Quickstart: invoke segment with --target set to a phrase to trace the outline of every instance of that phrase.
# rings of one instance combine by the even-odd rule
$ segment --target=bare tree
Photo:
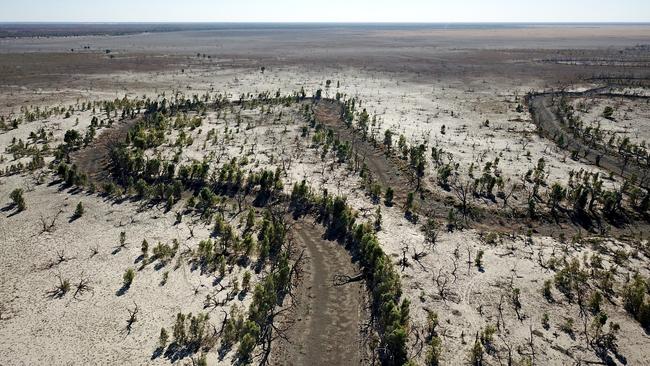
[[[53,231],[58,217],[62,212],[63,214],[63,209],[59,209],[59,210],[51,219],[47,219],[42,216],[41,215],[40,220],[42,225],[42,229],[41,234],[45,232],[49,233]]]
[[[439,295],[443,300],[446,299],[447,291],[447,290],[449,279],[445,272],[444,274],[443,272],[443,268],[439,268],[437,275],[433,278],[437,286]]]
[[[137,303],[133,302],[135,306],[133,310],[127,309],[127,310],[129,314],[129,318],[127,319],[127,323],[126,328],[127,334],[130,334],[133,325],[137,320],[137,315],[139,311],[139,307],[138,307]]]
[[[466,222],[470,207],[469,200],[471,198],[472,188],[472,182],[469,180],[461,180],[457,178],[451,183],[451,188],[454,193],[460,202],[461,206],[461,212],[463,216],[464,221]]]

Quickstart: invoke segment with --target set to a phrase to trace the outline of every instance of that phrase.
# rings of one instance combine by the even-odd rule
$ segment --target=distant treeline
[[[476,29],[522,28],[552,26],[570,26],[574,25],[585,26],[640,25],[647,25],[647,23],[591,23],[587,24],[555,23],[249,23],[227,23],[222,22],[200,23],[141,23],[119,22],[92,23],[76,22],[62,23],[20,22],[8,23],[0,23],[0,38],[25,37],[51,37],[97,35],[120,35],[140,33],[187,31],[222,30],[301,30],[305,31],[326,29],[331,30],[361,29],[365,30],[408,29]]]

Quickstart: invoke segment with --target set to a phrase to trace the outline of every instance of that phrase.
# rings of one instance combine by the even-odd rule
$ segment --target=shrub
[[[145,238],[141,245],[141,249],[144,260],[145,259],[148,257],[148,253],[149,245]]]
[[[385,195],[385,205],[390,207],[391,206],[393,205],[394,193],[393,189],[390,187],[389,186],[386,190]]]
[[[431,340],[428,350],[427,350],[425,363],[429,366],[436,366],[440,364],[440,360],[442,353],[442,342],[440,338],[434,335]]]
[[[161,328],[159,339],[159,346],[162,350],[163,349],[166,347],[169,337],[168,333],[165,328]]]
[[[372,201],[378,203],[380,202],[381,190],[381,185],[377,184],[379,183],[375,183],[370,186],[370,194]]]
[[[242,283],[242,287],[244,291],[248,291],[250,290],[250,286],[251,274],[249,271],[246,271],[243,276]]]
[[[196,360],[195,364],[198,366],[207,366],[207,358],[205,354],[201,354],[197,360]]]
[[[552,293],[551,290],[551,280],[546,280],[544,283],[542,291],[543,296],[548,300],[546,301],[552,301],[553,299]]]
[[[574,319],[570,317],[565,319],[565,322],[560,325],[560,330],[566,333],[571,335],[574,331],[573,329],[574,323]]]
[[[246,224],[245,229],[247,231],[252,230],[255,224],[255,211],[251,208],[250,208],[247,214],[246,220]]]
[[[480,269],[483,268],[483,264],[482,259],[483,259],[484,251],[483,250],[479,250],[477,253],[475,260],[475,263],[476,267]]]
[[[544,312],[542,318],[541,322],[544,329],[548,330],[550,327],[549,320],[549,316],[547,312]]]
[[[123,282],[125,287],[130,287],[135,277],[135,272],[133,268],[128,268],[125,272],[123,276]]]
[[[26,209],[26,206],[25,201],[23,195],[23,190],[19,188],[16,188],[18,189],[14,189],[10,194],[10,197],[12,201],[14,206],[17,208],[18,212],[20,212]]]
[[[185,320],[186,318],[184,314],[178,312],[177,316],[176,321],[173,327],[173,333],[174,341],[177,345],[181,346],[185,344],[187,340],[187,336],[185,326]]]
[[[414,194],[413,192],[409,192],[407,196],[407,200],[405,206],[406,211],[409,212],[414,208]]]
[[[611,119],[614,111],[612,107],[607,105],[603,111],[602,116],[607,119]]]
[[[237,352],[238,356],[241,360],[246,361],[250,360],[251,354],[256,344],[256,339],[250,334],[245,334],[242,338]]]
[[[431,311],[427,313],[427,321],[428,331],[430,335],[435,335],[436,333],[436,329],[439,323],[438,313]]]
[[[470,351],[469,356],[469,363],[472,365],[482,365],[483,361],[483,351],[484,353],[483,347],[480,341],[477,332],[477,336],[473,346]]]
[[[593,313],[591,314],[596,314],[600,312],[601,308],[602,298],[602,296],[599,291],[594,291],[590,297],[589,300],[588,304],[589,310]]]
[[[429,217],[426,222],[421,229],[424,234],[425,238],[425,242],[435,249],[435,247],[439,233],[438,230],[439,226],[435,219]]]
[[[497,330],[495,326],[490,324],[491,325],[487,325],[485,329],[481,332],[480,336],[480,340],[483,345],[487,348],[493,347],[492,346],[494,339],[494,334],[495,334]]]

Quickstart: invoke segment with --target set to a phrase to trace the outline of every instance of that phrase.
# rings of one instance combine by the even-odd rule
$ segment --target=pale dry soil
[[[375,133],[380,137],[387,128],[404,135],[410,144],[425,142],[444,148],[463,169],[500,158],[498,169],[507,182],[515,182],[542,157],[547,161],[548,182],[566,182],[570,170],[604,171],[583,161],[568,159],[569,154],[536,134],[528,113],[515,110],[527,91],[567,85],[566,76],[592,76],[610,68],[542,63],[540,59],[563,58],[568,51],[537,52],[524,47],[553,47],[562,29],[542,33],[529,31],[520,39],[505,31],[479,37],[471,32],[420,34],[393,31],[390,37],[416,37],[427,42],[436,34],[448,48],[439,54],[410,53],[405,56],[377,57],[375,64],[358,61],[359,54],[349,51],[344,56],[311,49],[286,55],[286,59],[245,56],[246,45],[212,60],[192,60],[197,48],[173,49],[157,34],[152,45],[173,55],[146,61],[156,63],[156,68],[115,66],[98,73],[107,61],[98,57],[97,70],[46,79],[36,75],[3,79],[1,115],[19,116],[21,106],[65,106],[85,101],[160,94],[222,92],[236,99],[241,93],[311,91],[321,87],[330,98],[338,92],[358,98],[371,116],[376,117]],[[36,173],[0,178],[0,206],[9,204],[9,192],[17,187],[24,187],[28,210],[15,215],[10,208],[0,214],[3,260],[0,266],[0,359],[2,364],[170,364],[163,356],[151,360],[160,327],[170,327],[177,312],[200,312],[214,279],[173,262],[158,271],[151,265],[138,272],[131,289],[117,297],[125,268],[136,267],[142,238],[151,244],[178,239],[183,246],[195,247],[199,240],[208,237],[210,228],[188,219],[174,226],[174,213],[142,207],[136,202],[115,203],[97,195],[60,189],[47,174]],[[555,273],[543,265],[551,258],[576,257],[583,263],[598,251],[606,268],[616,267],[617,292],[629,273],[649,274],[648,258],[633,248],[644,239],[595,238],[572,243],[541,236],[501,235],[488,242],[484,231],[470,230],[440,233],[436,247],[426,245],[419,225],[407,221],[400,206],[382,207],[381,244],[399,269],[405,296],[411,300],[411,331],[409,337],[409,357],[423,365],[427,346],[423,343],[428,312],[438,313],[443,347],[442,364],[464,364],[477,332],[499,321],[500,329],[494,339],[499,353],[486,356],[487,364],[501,364],[509,346],[515,360],[523,362],[534,353],[536,364],[555,365],[600,362],[584,338],[579,307],[553,288],[554,302],[548,302],[541,294],[542,284]],[[210,112],[182,157],[187,161],[222,152],[224,158],[248,156],[250,170],[286,164],[285,189],[290,190],[291,183],[305,179],[316,189],[346,195],[362,219],[373,220],[376,208],[363,191],[357,174],[312,150],[309,141],[300,138],[301,119],[287,111],[276,127],[261,124],[249,130],[242,128],[228,140],[223,139],[226,121]],[[348,345],[361,334],[339,331],[365,319],[363,297],[354,296],[337,303],[330,276],[322,276],[325,270],[354,275],[359,270],[338,244],[323,240],[309,221],[300,223],[311,236],[295,236],[306,245],[305,288],[296,295],[296,314],[299,321],[288,331],[289,346],[299,349],[285,356],[293,364],[318,363],[311,355],[323,350],[322,336],[342,341],[328,344],[330,351],[322,363],[353,359],[366,363],[364,352]],[[646,139],[647,106],[616,100],[588,100],[580,118],[637,141]],[[650,338],[623,308],[620,296],[603,303],[610,320],[622,326],[617,341],[622,359],[612,358],[616,364],[638,365],[646,363]],[[120,54],[140,60],[128,52],[147,53],[148,37],[131,36],[118,39],[108,38],[0,41],[5,53],[29,50],[64,52],[70,45],[91,42],[96,48],[121,46]],[[53,133],[51,148],[61,142],[67,128],[86,129],[93,113],[75,111],[70,119],[57,116],[20,125],[18,129],[0,133],[0,146],[7,146],[13,138],[24,139],[42,126]],[[647,27],[612,36],[585,28],[562,42],[561,48],[586,47],[584,59],[607,52],[597,47],[618,43],[624,49],[648,38]],[[48,293],[57,283],[58,273],[74,282],[87,275],[94,290],[78,297],[49,298]],[[478,47],[490,37],[501,37],[485,46],[506,51],[469,52],[454,49],[458,36],[466,47]],[[453,65],[454,56],[485,60],[490,65],[478,63],[460,72]],[[141,310],[130,334],[125,333],[126,318],[136,302]],[[510,297],[514,288],[520,289],[522,309],[516,314]],[[220,359],[210,352],[208,364],[232,364],[233,352]],[[203,145],[210,127],[220,132],[217,145]],[[60,212],[52,232],[42,232],[41,218],[51,219]],[[614,121],[602,120],[599,116],[605,105],[615,106]],[[573,336],[558,329],[571,316],[576,322]],[[76,203],[82,202],[87,212],[78,220],[70,221]],[[210,311],[211,322],[218,327],[227,308]],[[441,297],[435,278],[448,278],[447,296]],[[128,247],[115,252],[120,231],[126,231]],[[427,168],[425,183],[435,190],[436,172]],[[625,251],[630,257],[622,264],[616,264],[614,250]],[[483,268],[477,268],[472,260],[480,249],[484,251]],[[569,84],[577,90],[595,86],[589,80]],[[17,163],[4,150],[1,168]],[[241,277],[243,269],[234,267],[225,281]],[[201,50],[218,53],[207,36]],[[352,283],[345,293],[363,292],[361,283]],[[544,329],[540,322],[545,311],[550,316],[550,329]],[[244,310],[251,296],[233,301]],[[256,55],[273,55],[278,51],[259,48]],[[427,253],[418,263],[411,257],[414,251]],[[67,259],[50,267],[63,249]],[[170,276],[164,287],[160,283],[165,270]],[[535,43],[522,47],[531,32]],[[288,348],[276,346],[282,360]],[[408,266],[397,265],[406,252]],[[99,253],[91,257],[91,248],[97,246]],[[608,186],[617,187],[621,181],[607,182]],[[387,61],[406,68],[390,68]],[[281,108],[274,108],[269,124]],[[643,68],[622,70],[643,73]],[[325,315],[314,321],[315,311]],[[259,65],[270,65],[262,74]],[[170,153],[167,145],[158,152]],[[363,49],[364,56],[376,51]]]

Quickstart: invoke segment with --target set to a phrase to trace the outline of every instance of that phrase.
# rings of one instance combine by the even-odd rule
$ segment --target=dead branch
[[[362,273],[352,276],[342,274],[338,274],[334,275],[332,280],[333,286],[342,286],[353,282],[357,282],[361,281],[365,279],[365,277],[363,273]]]
[[[127,325],[126,328],[127,334],[130,334],[133,325],[137,320],[137,315],[139,311],[139,307],[138,307],[137,303],[134,302],[135,307],[133,310],[127,309],[129,313],[129,317],[127,321]]]

